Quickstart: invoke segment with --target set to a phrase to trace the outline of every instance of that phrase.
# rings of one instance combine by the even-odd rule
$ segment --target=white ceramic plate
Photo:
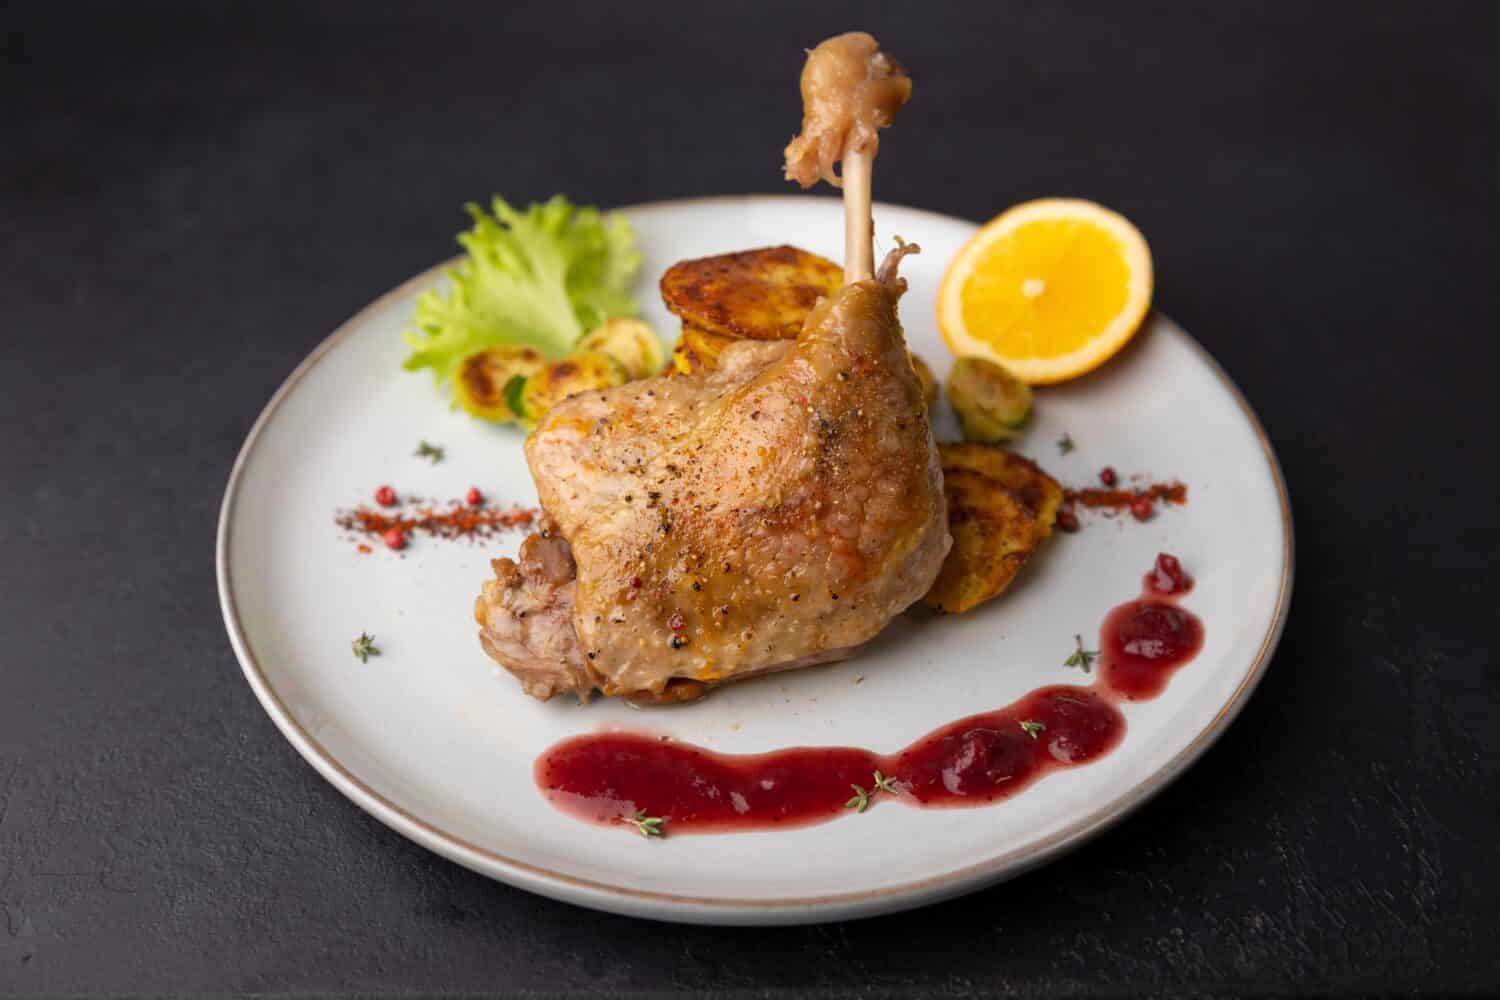
[[[1011,877],[1083,842],[1143,803],[1201,754],[1235,717],[1266,667],[1285,617],[1292,580],[1292,533],[1285,487],[1269,444],[1250,408],[1211,358],[1173,322],[1156,315],[1125,353],[1088,378],[1039,393],[1034,421],[1020,447],[1067,484],[1089,484],[1101,466],[1186,481],[1191,500],[1149,522],[1089,520],[1080,535],[1055,537],[1002,599],[972,614],[920,624],[899,619],[870,651],[849,662],[731,686],[694,705],[642,711],[609,701],[536,703],[482,654],[470,612],[490,558],[513,553],[520,536],[481,546],[417,539],[401,558],[380,548],[364,556],[333,526],[334,511],[366,500],[381,482],[428,497],[457,497],[476,484],[492,498],[535,504],[518,434],[450,411],[426,374],[401,373],[402,333],[419,292],[443,280],[437,268],[387,294],[336,331],[285,381],[250,432],[227,487],[218,534],[218,578],[225,621],[244,672],[266,711],[301,754],[348,798],[403,835],[477,872],[568,902],[644,917],[710,923],[793,923],[856,917],[926,904]],[[646,726],[724,752],[754,752],[794,745],[845,744],[889,752],[951,720],[1006,704],[1041,684],[1086,681],[1062,665],[1075,633],[1094,636],[1106,610],[1133,596],[1158,550],[1176,552],[1198,579],[1185,604],[1207,623],[1204,649],[1153,702],[1123,705],[1129,728],[1119,749],[1095,763],[1051,775],[1012,799],[977,810],[920,810],[892,805],[795,831],[669,837],[656,842],[578,822],[549,807],[532,783],[534,759],[558,739],[612,725]],[[638,294],[658,332],[670,339],[677,328],[654,294],[657,276],[676,259],[786,242],[839,258],[842,210],[835,199],[791,196],[724,198],[648,205],[628,210],[645,258]],[[899,234],[925,248],[902,266],[912,286],[901,307],[908,340],[943,377],[952,360],[934,327],[935,293],[944,265],[975,228],[970,222],[884,204],[875,211],[877,239]],[[383,653],[362,666],[349,652],[352,637],[372,631]],[[412,455],[420,439],[443,444],[448,460],[434,466]],[[1063,457],[1054,443],[1066,430],[1078,447]],[[938,420],[939,438],[957,436],[946,411]]]

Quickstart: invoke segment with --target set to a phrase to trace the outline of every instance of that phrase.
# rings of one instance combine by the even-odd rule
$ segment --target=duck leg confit
[[[822,178],[844,188],[846,212],[845,284],[815,308],[795,341],[734,343],[714,371],[636,381],[612,390],[579,394],[553,409],[526,442],[526,454],[546,517],[514,560],[498,559],[475,608],[483,648],[541,700],[570,691],[584,701],[594,691],[648,703],[689,700],[724,681],[848,657],[928,591],[950,546],[939,464],[922,397],[897,318],[899,259],[917,248],[903,244],[874,273],[870,231],[870,170],[879,134],[910,94],[910,78],[866,33],[851,33],[827,40],[810,53],[802,77],[803,131],[786,150],[786,175],[808,187]]]

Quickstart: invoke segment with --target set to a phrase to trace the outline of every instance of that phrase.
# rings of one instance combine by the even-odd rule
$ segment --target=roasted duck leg
[[[525,444],[547,521],[522,547],[519,561],[497,560],[475,608],[484,648],[539,699],[570,691],[585,699],[593,690],[645,701],[684,700],[727,680],[846,657],[929,590],[950,545],[941,477],[920,386],[910,363],[895,308],[905,284],[896,274],[900,258],[916,247],[900,246],[871,274],[869,170],[877,128],[887,125],[910,89],[906,76],[865,34],[833,38],[810,53],[803,77],[804,133],[788,148],[787,175],[813,183],[842,158],[847,220],[864,244],[852,249],[846,285],[814,309],[796,341],[739,342],[726,349],[716,371],[642,381],[574,397],[553,409]]]

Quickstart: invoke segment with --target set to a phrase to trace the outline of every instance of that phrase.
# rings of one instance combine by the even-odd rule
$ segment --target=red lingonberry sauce
[[[863,790],[871,806],[891,797],[918,807],[980,806],[1012,796],[1052,771],[1088,763],[1110,752],[1123,738],[1127,724],[1114,702],[1146,700],[1163,690],[1172,673],[1200,650],[1204,630],[1198,618],[1174,604],[1193,584],[1176,558],[1162,553],[1145,579],[1146,595],[1110,611],[1100,632],[1099,681],[1092,687],[1058,685],[1039,688],[1006,707],[949,723],[890,756],[855,747],[798,747],[757,755],[727,755],[657,736],[618,731],[576,736],[554,745],[536,761],[534,778],[549,803],[581,820],[632,828],[625,820],[638,813],[663,817],[668,832],[722,832],[784,828],[820,822],[848,812],[854,785]],[[880,772],[890,789],[875,788],[875,772]]]
[[[889,758],[877,759],[885,773],[895,775],[906,793],[923,805],[977,805],[1008,797],[1051,770],[1083,764],[1110,751],[1124,735],[1125,720],[1116,708],[1090,688],[1057,685],[1035,690],[1004,709],[963,719],[937,730]],[[1022,722],[1041,724],[1034,738]]]
[[[584,820],[610,824],[639,811],[667,817],[671,832],[747,830],[791,827],[826,820],[844,812],[856,784],[868,792],[872,806],[890,793],[874,791],[873,776],[877,770],[890,780],[902,800],[925,806],[970,806],[987,804],[1014,794],[1052,770],[1084,763],[1114,748],[1126,727],[1121,713],[1090,688],[1056,686],[1035,691],[1007,708],[954,722],[889,757],[853,747],[805,747],[737,757],[638,733],[612,732],[575,737],[553,747],[537,761],[534,777],[550,803]],[[1034,738],[1020,722],[1036,723]]]
[[[1182,567],[1179,558],[1166,553],[1159,553],[1153,568],[1142,580],[1146,592],[1164,595],[1179,595],[1187,593],[1193,587],[1193,580]]]
[[[1147,700],[1164,690],[1173,672],[1197,655],[1203,643],[1204,629],[1199,617],[1177,606],[1174,600],[1191,591],[1194,582],[1174,555],[1160,553],[1152,570],[1143,577],[1144,597],[1117,607],[1106,616],[1100,635],[1100,683],[1124,701]]]
[[[1108,614],[1101,630],[1099,667],[1101,682],[1116,695],[1128,701],[1147,700],[1164,690],[1172,673],[1194,657],[1201,648],[1204,634],[1201,622],[1195,615],[1165,600],[1145,598],[1117,607]]]

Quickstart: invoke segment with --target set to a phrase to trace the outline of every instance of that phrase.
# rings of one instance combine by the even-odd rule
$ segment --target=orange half
[[[1075,199],[1043,199],[1019,204],[987,223],[955,256],[944,275],[938,294],[938,323],[945,340],[958,356],[975,355],[994,361],[1030,384],[1048,384],[1081,376],[1115,355],[1138,330],[1151,304],[1153,273],[1150,249],[1141,233],[1126,218],[1093,202]]]

